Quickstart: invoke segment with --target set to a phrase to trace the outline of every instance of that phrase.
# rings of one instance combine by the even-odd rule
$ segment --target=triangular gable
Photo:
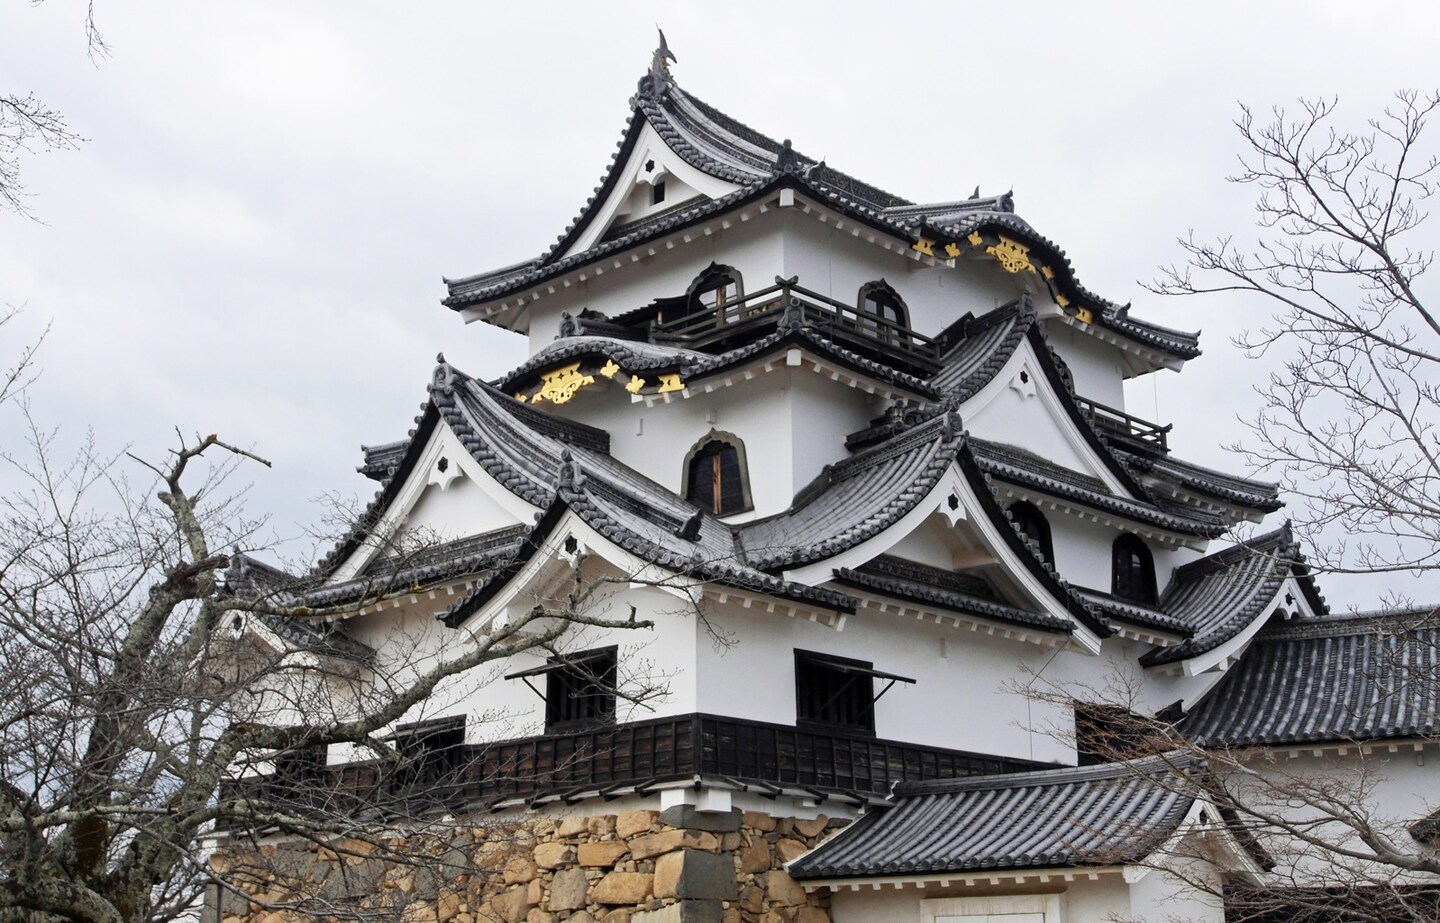
[[[370,513],[371,535],[390,538],[412,532],[422,532],[440,542],[531,521],[538,508],[504,487],[474,459],[447,422],[438,419],[424,443],[418,447],[413,462],[399,473],[400,482],[382,493],[388,494],[388,502]],[[341,582],[355,577],[384,548],[385,540],[362,540],[335,568],[329,582]]]
[[[1084,424],[1078,423],[1069,406],[1073,399],[1059,391],[1045,367],[1048,356],[1043,359],[1038,355],[1033,341],[1027,338],[988,383],[958,407],[967,428],[985,438],[1018,446],[1061,466],[1098,479],[1115,495],[1134,499],[1140,496],[1132,479],[1122,477],[1118,464],[1104,446],[1097,447],[1094,434],[1086,432]]]
[[[629,153],[618,159],[602,183],[600,196],[587,206],[577,226],[579,231],[555,257],[562,258],[586,251],[605,237],[611,228],[629,225],[698,199],[715,199],[740,189],[740,185],[705,173],[691,165],[661,137],[652,124],[637,110],[622,149]],[[664,195],[657,202],[657,189]]]

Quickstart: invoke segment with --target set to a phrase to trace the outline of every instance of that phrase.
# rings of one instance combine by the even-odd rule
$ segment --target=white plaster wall
[[[613,316],[646,306],[659,297],[683,296],[696,277],[713,262],[733,266],[740,274],[747,294],[771,286],[783,267],[781,237],[775,231],[772,211],[742,223],[737,218],[730,228],[706,234],[696,230],[693,241],[667,249],[663,244],[646,245],[657,250],[653,256],[646,255],[638,262],[631,262],[632,251],[598,262],[599,274],[590,269],[585,280],[573,282],[568,288],[557,285],[556,292],[528,305],[531,355],[553,341],[558,333],[562,311],[577,315],[585,307]],[[614,261],[619,260],[622,268],[614,269]]]
[[[462,473],[444,487],[434,483],[426,487],[406,518],[404,529],[431,537],[436,541],[447,541],[515,525],[519,521],[491,497],[484,488]]]
[[[1053,921],[1047,916],[1045,923],[1171,923],[1224,923],[1223,910],[1212,901],[1201,898],[1171,897],[1179,883],[1160,872],[1153,872],[1134,885],[1128,885],[1119,873],[1103,873],[1094,880],[1078,880],[1065,884],[1061,897],[1060,919]],[[834,923],[872,923],[896,921],[921,923],[922,901],[934,898],[1032,894],[1043,893],[1034,886],[977,885],[969,888],[909,887],[902,889],[886,888],[836,891],[831,897],[831,916]],[[996,923],[1002,923],[1010,917],[1003,914],[989,918]]]
[[[1440,807],[1440,747],[1433,740],[1417,745],[1414,741],[1395,742],[1393,752],[1383,743],[1367,755],[1352,746],[1345,753],[1298,751],[1292,756],[1279,747],[1274,762],[1255,766],[1269,780],[1276,794],[1290,787],[1289,778],[1322,781],[1344,793],[1354,792],[1357,801],[1362,793],[1373,824],[1387,830],[1402,848],[1413,849],[1417,846],[1405,828]],[[1298,861],[1296,856],[1267,842],[1278,863],[1274,873],[1289,881],[1292,876],[1304,882],[1323,870],[1326,864],[1314,857]],[[1327,825],[1321,835],[1330,841],[1353,846],[1364,852],[1366,847],[1346,838],[1346,832],[1336,825]],[[1291,806],[1292,816],[1314,816],[1317,812]],[[1378,870],[1382,876],[1395,871]]]
[[[822,224],[812,215],[804,215],[799,208],[785,210],[784,276],[799,276],[799,285],[849,305],[856,305],[861,285],[883,278],[897,291],[909,310],[911,329],[932,337],[968,312],[980,316],[1019,297],[1024,288],[1024,279],[1001,271],[993,260],[960,260],[955,268],[929,265],[909,257],[907,250],[887,250],[846,229],[836,230],[834,224]]]
[[[1044,762],[1074,764],[1073,750],[1065,739],[1030,730],[1070,721],[1069,711],[1032,701],[1009,687],[1027,671],[1039,671],[1054,650],[993,637],[983,633],[863,610],[847,619],[842,632],[810,620],[716,604],[709,617],[736,640],[728,650],[702,644],[697,651],[698,699],[700,711],[787,725],[795,723],[794,651],[798,649],[871,661],[876,669],[917,679],[914,685],[897,683],[876,705],[876,735],[881,738]]]
[[[769,515],[788,509],[796,493],[826,466],[849,456],[844,437],[864,427],[883,408],[883,400],[802,369],[778,368],[773,371],[713,392],[649,406],[632,400],[624,388],[612,383],[583,390],[569,403],[546,411],[605,429],[611,434],[611,455],[675,493],[682,490],[684,460],[690,449],[713,429],[736,435],[745,443],[755,517]]]
[[[574,625],[560,643],[563,650],[580,651],[611,645],[618,645],[621,688],[638,689],[643,683],[663,687],[663,694],[642,706],[622,700],[617,702],[617,721],[634,721],[696,712],[695,659],[697,620],[675,596],[650,587],[626,588],[615,593],[606,604],[591,609],[592,614],[618,618],[633,603],[640,619],[654,619],[653,630],[612,629]],[[544,701],[520,680],[503,680],[506,674],[544,664],[549,653],[537,650],[479,667],[443,681],[429,700],[409,713],[398,724],[464,714],[467,718],[466,741],[496,740],[544,732]],[[438,622],[433,615],[454,599],[442,595],[436,602],[427,598],[355,617],[346,625],[356,638],[382,652],[391,666],[386,672],[399,676],[464,652],[463,634]],[[334,748],[331,761],[343,761],[348,755],[346,748]],[[546,683],[543,676],[531,680],[543,691]]]
[[[1152,714],[1182,699],[1188,708],[1224,676],[1220,672],[1197,676],[1173,675],[1143,670],[1138,659],[1153,648],[1151,644],[1116,636],[1103,640],[1099,657],[1072,651],[1062,652],[1041,673],[1040,688],[1050,693],[1066,692],[1079,699],[1122,705],[1143,714]]]
[[[1048,385],[1038,373],[1038,367],[1028,344],[1024,344],[990,383],[959,409],[967,431],[980,438],[1024,448],[1055,464],[1095,476],[1101,476],[1101,467],[1092,450],[1086,447],[1072,423],[1060,415],[1064,412],[1043,393]],[[1022,372],[1031,380],[1026,382],[1019,379]]]
[[[1046,323],[1045,330],[1051,344],[1070,370],[1076,391],[1079,395],[1120,410],[1125,410],[1124,380],[1119,350],[1058,320]]]

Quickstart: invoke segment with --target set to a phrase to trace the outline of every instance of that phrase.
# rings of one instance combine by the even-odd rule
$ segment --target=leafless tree
[[[235,550],[255,546],[260,529],[221,484],[236,465],[269,463],[215,435],[182,438],[164,460],[151,464],[127,453],[109,456],[88,442],[73,456],[59,460],[57,436],[31,423],[28,446],[0,451],[0,462],[21,486],[0,498],[0,919],[93,921],[99,923],[166,920],[194,910],[197,888],[207,883],[243,902],[315,915],[379,918],[402,913],[410,892],[376,893],[382,864],[412,863],[437,883],[462,838],[465,875],[479,875],[476,839],[487,840],[483,823],[442,821],[432,794],[472,770],[422,747],[401,748],[385,732],[429,708],[439,691],[484,682],[522,651],[563,655],[582,634],[651,627],[614,594],[638,582],[682,587],[685,577],[611,573],[582,553],[572,557],[551,590],[501,624],[440,631],[443,640],[395,637],[379,648],[358,649],[318,623],[382,599],[421,591],[403,558],[425,550],[402,536],[381,536],[397,559],[344,606],[310,606],[312,583],[237,577]],[[655,674],[612,679],[619,694],[638,701],[661,692]],[[323,764],[323,747],[349,747],[355,756],[343,780]],[[224,861],[209,861],[216,836],[233,844]],[[488,839],[489,855],[503,856],[504,835]]]
[[[1423,278],[1434,258],[1433,238],[1426,235],[1426,201],[1435,193],[1439,164],[1424,126],[1440,102],[1440,93],[1403,92],[1363,131],[1340,127],[1336,100],[1301,101],[1298,114],[1278,108],[1265,120],[1245,108],[1236,124],[1244,146],[1241,170],[1230,180],[1257,187],[1258,237],[1249,244],[1232,235],[1208,242],[1192,235],[1180,241],[1189,264],[1165,269],[1151,290],[1170,295],[1247,294],[1276,311],[1273,323],[1237,340],[1252,357],[1279,354],[1281,363],[1262,390],[1263,408],[1250,423],[1251,437],[1233,446],[1260,469],[1275,473],[1298,504],[1291,506],[1296,525],[1315,548],[1313,562],[1327,572],[1409,574],[1440,568],[1440,396],[1435,388],[1440,364],[1440,324]]]
[[[10,211],[29,217],[35,217],[26,204],[29,195],[21,180],[21,163],[24,155],[42,151],[73,149],[83,140],[69,125],[63,115],[49,106],[32,91],[0,93],[0,211]],[[96,24],[94,0],[90,0],[86,8],[84,30],[91,61],[96,62],[109,54],[109,46]],[[32,0],[35,6],[44,0]]]

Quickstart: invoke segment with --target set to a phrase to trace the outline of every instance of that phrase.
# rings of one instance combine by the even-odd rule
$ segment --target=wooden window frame
[[[682,469],[682,484],[681,495],[698,506],[692,495],[692,471],[696,457],[713,442],[722,443],[735,451],[739,474],[739,507],[719,513],[713,506],[709,508],[700,507],[716,516],[723,517],[738,515],[753,510],[753,500],[748,472],[748,461],[744,443],[737,435],[713,429],[694,443],[684,458]]]

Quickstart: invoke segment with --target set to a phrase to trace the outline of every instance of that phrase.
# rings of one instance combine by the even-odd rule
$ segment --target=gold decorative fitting
[[[1070,303],[1069,299],[1064,295],[1056,294],[1055,299],[1056,303],[1062,308],[1067,307]]]
[[[577,362],[542,375],[543,386],[531,403],[549,400],[556,404],[567,404],[581,388],[594,382],[593,376],[583,374],[578,370],[581,363]]]
[[[961,249],[955,242],[947,243],[944,249],[945,254],[951,259],[957,258],[961,253]]]
[[[1076,311],[1075,318],[1081,322],[1087,324],[1093,324],[1093,314],[1090,309],[1083,307],[1079,307]]]
[[[633,394],[637,394],[644,387],[645,379],[632,376],[626,386],[626,390]]]
[[[679,375],[680,374],[671,374],[660,375],[660,386],[657,393],[666,393],[684,390],[685,386]]]
[[[1047,280],[1052,280],[1056,277],[1054,271],[1048,266],[1042,266],[1040,270],[1043,277]]]
[[[613,378],[616,373],[620,370],[620,366],[611,359],[607,359],[606,364],[598,372],[608,379]]]
[[[516,400],[520,403],[525,403],[527,400],[527,395],[522,392],[517,392],[514,396]]]
[[[920,237],[913,246],[913,250],[928,256],[934,256],[933,246],[934,242],[928,238]]]
[[[974,246],[980,246],[983,242],[983,237],[977,232],[973,231],[968,235],[967,240]]]
[[[986,252],[994,256],[1000,263],[1002,268],[1008,272],[1013,273],[1028,271],[1032,273],[1036,271],[1028,256],[1029,247],[1001,235],[997,244],[986,248]]]

